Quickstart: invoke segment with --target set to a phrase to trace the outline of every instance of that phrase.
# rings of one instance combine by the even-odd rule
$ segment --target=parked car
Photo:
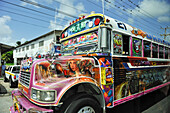
[[[10,88],[17,87],[18,87],[18,80],[20,69],[20,65],[13,65],[15,66],[10,66],[5,70],[4,81],[4,82],[8,82],[9,80],[9,82],[10,86],[9,84]]]

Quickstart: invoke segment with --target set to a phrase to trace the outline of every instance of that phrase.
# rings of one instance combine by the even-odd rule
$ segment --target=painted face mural
[[[77,77],[86,76],[95,78],[94,70],[93,72],[94,65],[94,61],[91,59],[66,59],[64,60],[57,60],[52,62],[44,61],[37,64],[36,63],[35,70],[35,81],[39,83],[43,83],[50,82],[50,79],[52,83],[53,82],[58,79],[62,80],[61,79],[61,78],[66,79],[70,77]]]

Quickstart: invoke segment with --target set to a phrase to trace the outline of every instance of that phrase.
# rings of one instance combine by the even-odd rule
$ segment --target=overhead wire
[[[11,7],[0,5],[0,7],[5,7],[2,9],[6,8],[11,10],[15,12],[16,14],[16,11],[21,12],[25,14],[33,15],[36,16],[40,17],[44,17],[48,19],[50,18],[44,15],[41,15],[32,13],[25,11],[17,9]],[[52,18],[52,17],[51,16],[51,18]]]
[[[135,6],[139,9],[146,13],[145,16],[147,13],[147,16],[152,18],[156,21],[162,25],[164,23],[161,23],[158,19],[154,19],[157,18],[145,10],[143,9],[138,5],[133,2],[134,1],[128,0],[128,2],[129,2]],[[145,13],[140,12],[143,14]],[[166,26],[165,23],[164,25]],[[121,1],[122,1],[123,0],[121,0]]]
[[[29,18],[40,21],[47,23],[49,23],[49,21],[44,20],[30,16],[18,13],[6,10],[2,9],[0,9],[0,11],[8,12],[9,13],[21,16]],[[55,25],[63,26],[65,25],[57,24]]]
[[[53,1],[61,4],[71,8],[82,12],[85,13],[89,13],[87,11],[81,10],[77,8],[71,6],[62,2],[57,0],[53,0]]]
[[[142,20],[143,21],[147,22],[147,24],[142,23],[145,27],[146,26],[149,28],[153,27],[151,28],[156,30],[153,30],[153,32],[158,33],[156,32],[157,30],[155,27],[147,25],[153,22],[148,22],[150,21],[146,20],[143,18],[134,13],[131,12],[131,14],[130,12],[126,10],[127,9],[127,7],[123,5],[117,1],[115,2],[117,3],[121,6],[125,8],[126,8],[126,9],[121,9],[120,7],[120,9],[132,15],[133,15],[138,18]],[[140,23],[142,22],[138,21]],[[112,1],[111,3],[113,4]],[[114,1],[115,1],[116,0],[114,0]],[[151,31],[151,30],[150,29],[150,31]]]
[[[25,9],[35,12],[48,16],[53,17],[55,16],[47,13],[45,13],[41,11],[40,11],[30,8],[26,7],[16,4],[2,0],[0,0],[0,2],[3,2],[11,5]],[[61,19],[65,21],[70,21],[67,19],[58,17],[56,18]]]
[[[95,4],[97,3],[92,2],[92,0],[86,0],[89,2],[101,8],[102,8],[101,5]],[[156,32],[154,30],[150,29],[147,28],[149,27],[146,27],[147,25],[146,26],[142,26],[137,24],[134,24],[138,26],[144,27],[147,29],[148,29],[148,31]],[[127,19],[115,13],[114,14],[116,15],[122,19],[127,20]],[[106,11],[108,11],[108,12],[113,14],[114,13],[113,12],[107,9]],[[119,12],[128,16],[130,16],[125,13]],[[114,6],[116,7],[120,9],[120,7],[118,6]],[[111,7],[115,9],[113,6],[109,5]],[[110,1],[109,3],[111,3]],[[140,24],[140,21],[139,22]],[[143,24],[143,23],[142,22],[142,24]]]
[[[49,10],[63,14],[70,17],[75,18],[77,19],[78,17],[65,12],[60,10],[49,7],[38,3],[27,0],[19,0],[30,4],[31,4],[35,6],[36,6]]]
[[[31,25],[35,27],[39,27],[44,28],[46,29],[47,27],[41,25],[30,23],[23,21],[17,19],[17,20],[12,18],[11,20],[21,23],[28,24],[26,25]]]

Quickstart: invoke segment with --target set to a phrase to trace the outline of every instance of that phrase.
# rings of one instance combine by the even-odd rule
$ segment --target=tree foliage
[[[13,63],[14,59],[13,61],[13,51],[9,51],[3,54],[2,55],[2,60],[6,61],[6,63]]]

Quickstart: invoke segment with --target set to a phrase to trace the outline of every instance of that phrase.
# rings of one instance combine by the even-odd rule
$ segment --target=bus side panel
[[[109,107],[113,107],[113,98],[114,100],[113,91],[113,74],[112,61],[111,57],[98,57],[99,62],[100,66],[101,82],[101,87],[104,95],[105,101],[106,106]]]
[[[163,67],[156,66],[154,67],[146,58],[132,59],[123,57],[121,58],[113,58],[113,62],[114,62],[113,66],[114,70],[114,97],[115,103],[114,101],[114,106],[122,103],[140,96],[144,94],[148,93],[164,86],[169,84],[169,80],[168,78],[170,75],[169,71],[168,70],[170,69],[167,64]],[[138,68],[130,68],[133,67],[133,66]],[[143,62],[145,61],[145,63],[144,64]],[[140,63],[142,62],[143,63],[143,64]]]

